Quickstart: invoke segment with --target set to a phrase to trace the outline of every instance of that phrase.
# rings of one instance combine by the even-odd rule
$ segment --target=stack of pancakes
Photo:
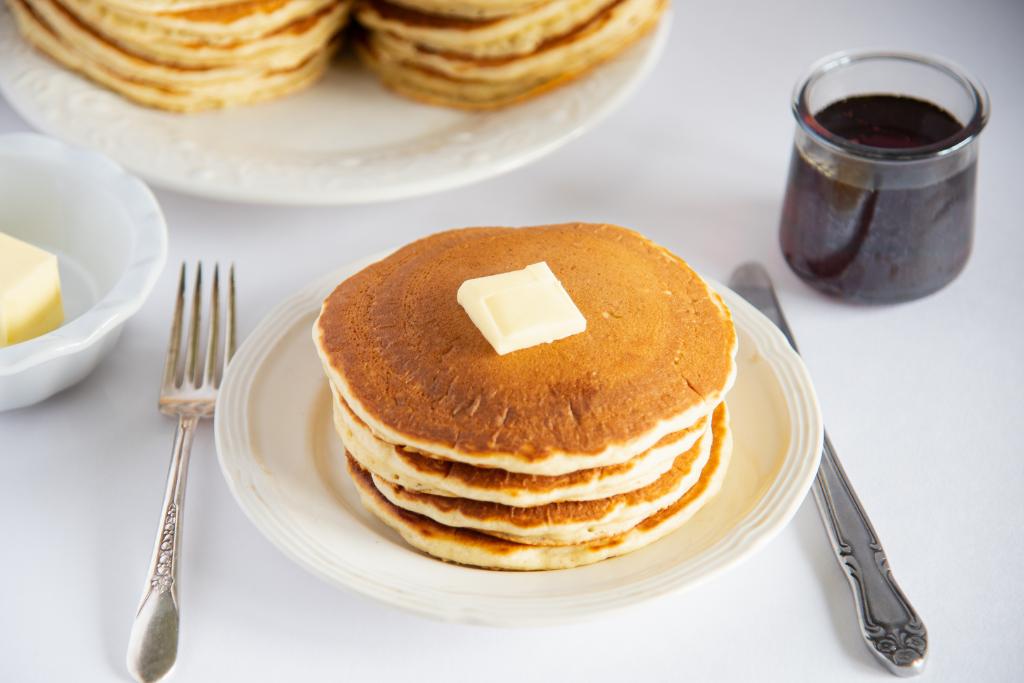
[[[348,15],[350,0],[7,0],[25,37],[58,62],[139,103],[167,110],[189,112],[266,100],[290,93],[315,81],[326,67]]]
[[[445,560],[490,568],[522,570],[567,568],[626,553],[661,538],[691,517],[721,487],[731,452],[729,418],[724,398],[734,379],[737,341],[729,310],[707,284],[679,258],[628,229],[607,225],[569,224],[528,228],[477,228],[439,233],[409,245],[345,280],[327,298],[312,332],[333,392],[334,421],[347,452],[349,470],[366,507],[415,547]],[[456,301],[456,291],[468,279],[514,270],[545,260],[588,322],[585,333],[498,356]]]
[[[656,24],[668,0],[365,0],[356,10],[356,20],[367,30],[356,46],[361,58],[380,76],[386,85],[403,94],[431,103],[470,108],[499,107],[536,95],[569,80],[617,54]]]

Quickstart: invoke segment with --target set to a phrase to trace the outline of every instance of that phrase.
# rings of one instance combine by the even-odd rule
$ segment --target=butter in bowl
[[[0,231],[0,347],[13,345],[34,338],[58,328],[64,319],[64,314],[57,257],[53,254]]]
[[[149,294],[165,263],[167,246],[166,224],[157,202],[145,184],[102,155],[69,146],[44,136],[33,134],[0,135],[0,411],[23,407],[44,399],[84,378],[115,343],[126,320],[137,312]]]

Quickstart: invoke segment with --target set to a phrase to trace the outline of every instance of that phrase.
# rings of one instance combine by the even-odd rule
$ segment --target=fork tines
[[[219,264],[215,264],[210,291],[210,302],[206,325],[207,331],[205,350],[200,344],[200,336],[204,318],[202,302],[202,262],[197,262],[192,287],[191,306],[188,319],[188,332],[185,344],[184,362],[180,362],[186,290],[186,263],[181,265],[174,313],[163,377],[162,391],[181,388],[195,389],[202,388],[218,388],[222,378],[224,369],[235,351],[236,336],[235,289],[234,265],[230,265],[228,278],[224,343],[220,344],[221,332],[221,309]]]

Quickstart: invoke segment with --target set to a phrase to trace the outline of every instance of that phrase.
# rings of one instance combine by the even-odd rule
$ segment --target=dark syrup
[[[872,188],[873,181],[845,182],[842,164],[830,176],[812,164],[795,149],[791,163],[780,232],[783,253],[795,272],[814,286],[837,296],[871,302],[889,302],[913,299],[934,292],[955,278],[967,261],[972,243],[976,162],[953,175],[922,186],[894,189]],[[875,148],[910,149],[939,143],[958,133],[963,125],[945,110],[929,102],[890,94],[853,97],[835,102],[813,116],[818,125],[851,142]],[[862,163],[856,172],[863,173]]]

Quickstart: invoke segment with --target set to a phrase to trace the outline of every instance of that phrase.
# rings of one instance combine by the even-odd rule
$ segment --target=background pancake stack
[[[395,91],[431,103],[470,108],[499,107],[536,95],[571,79],[614,56],[655,25],[668,0],[450,0],[368,0],[359,5],[355,16],[367,33],[356,45],[361,58]]]
[[[720,488],[732,452],[728,412],[723,400],[735,376],[736,337],[729,312],[717,295],[683,261],[637,234],[612,225],[572,224],[531,228],[479,228],[440,233],[413,243],[346,280],[325,301],[313,333],[333,394],[335,424],[346,448],[350,471],[366,507],[417,548],[446,560],[491,568],[524,570],[574,567],[628,552],[659,539],[689,519]],[[499,357],[455,300],[459,285],[467,279],[519,269],[546,260],[588,322],[586,332]]]
[[[347,18],[350,0],[7,0],[25,37],[58,62],[141,104],[174,111],[196,111],[265,100],[288,94],[315,81],[325,69]]]

